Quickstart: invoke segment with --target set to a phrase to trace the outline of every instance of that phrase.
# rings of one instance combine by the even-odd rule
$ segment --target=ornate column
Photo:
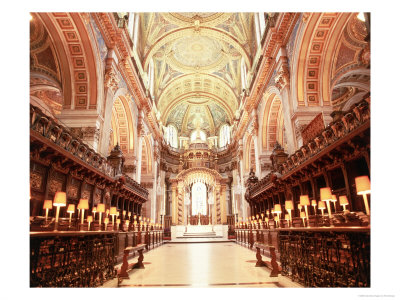
[[[221,213],[221,224],[226,224],[227,222],[226,204],[226,192],[227,188],[225,183],[224,182],[221,186],[221,195],[220,199]]]
[[[285,126],[285,133],[288,147],[288,151],[291,155],[296,150],[295,141],[295,135],[291,117],[293,109],[291,103],[289,96],[290,86],[290,78],[289,67],[285,48],[281,48],[277,57],[277,65],[276,67],[277,73],[275,77],[275,84],[279,91],[281,96],[283,114]]]
[[[183,204],[184,206],[183,195],[183,181],[179,181],[177,187],[177,213],[178,217],[177,219],[178,225],[183,225],[183,215],[184,209]]]
[[[174,180],[172,180],[172,186],[171,184],[172,194],[172,206],[171,211],[172,221],[172,225],[177,225],[178,223],[177,204],[177,182]]]
[[[138,116],[139,114],[137,131],[138,133],[138,140],[137,159],[137,168],[136,180],[139,184],[141,181],[141,174],[142,154],[142,148],[143,140],[145,133],[145,128],[143,122],[143,112],[141,111],[139,111]]]
[[[220,182],[217,182],[215,186],[215,207],[214,211],[216,218],[216,224],[221,224],[221,187]]]

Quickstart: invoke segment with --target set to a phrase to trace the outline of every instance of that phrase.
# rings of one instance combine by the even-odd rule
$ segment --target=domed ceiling
[[[149,63],[154,65],[154,93],[156,106],[161,113],[161,120],[164,126],[173,123],[178,129],[179,135],[188,136],[194,128],[193,119],[201,123],[201,128],[206,131],[209,136],[217,135],[219,127],[225,123],[231,124],[235,112],[238,108],[241,91],[241,65],[243,61],[249,71],[256,51],[254,28],[254,19],[252,13],[141,13],[141,45],[139,51],[144,70],[148,70]]]

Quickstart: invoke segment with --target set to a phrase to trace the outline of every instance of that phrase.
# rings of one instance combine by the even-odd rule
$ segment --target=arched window
[[[230,129],[228,124],[224,124],[220,129],[219,142],[220,147],[223,147],[229,144],[230,142]]]
[[[192,215],[197,215],[199,212],[202,216],[207,214],[207,200],[206,202],[207,192],[206,185],[201,182],[197,182],[193,184],[192,189]]]
[[[206,133],[204,131],[200,130],[193,130],[191,134],[190,141],[193,142],[197,139],[201,139],[200,140],[205,142],[206,140]]]
[[[178,148],[178,142],[177,131],[176,127],[170,124],[171,125],[168,125],[164,138],[165,138],[167,144],[175,148]]]

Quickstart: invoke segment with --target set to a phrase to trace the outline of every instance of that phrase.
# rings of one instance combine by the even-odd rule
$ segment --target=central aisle
[[[255,252],[231,242],[226,243],[210,243],[166,244],[147,253],[144,253],[144,261],[145,269],[137,269],[129,272],[130,278],[122,282],[121,287],[302,287],[284,276],[274,277],[269,277],[269,269],[262,267],[255,267],[256,258]],[[104,284],[103,287],[117,287],[117,280],[115,279]],[[137,261],[137,256],[130,261],[131,262]]]

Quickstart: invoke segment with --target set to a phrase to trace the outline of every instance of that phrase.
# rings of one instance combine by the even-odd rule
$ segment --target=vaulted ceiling
[[[247,13],[142,13],[141,18],[141,38],[138,51],[145,71],[150,65],[154,65],[154,94],[156,105],[161,114],[161,119],[164,125],[172,123],[176,125],[180,135],[188,135],[193,128],[193,118],[201,119],[201,127],[210,135],[217,134],[218,127],[226,122],[231,123],[235,112],[238,108],[241,89],[241,65],[243,60],[249,71],[256,49],[253,14]]]

